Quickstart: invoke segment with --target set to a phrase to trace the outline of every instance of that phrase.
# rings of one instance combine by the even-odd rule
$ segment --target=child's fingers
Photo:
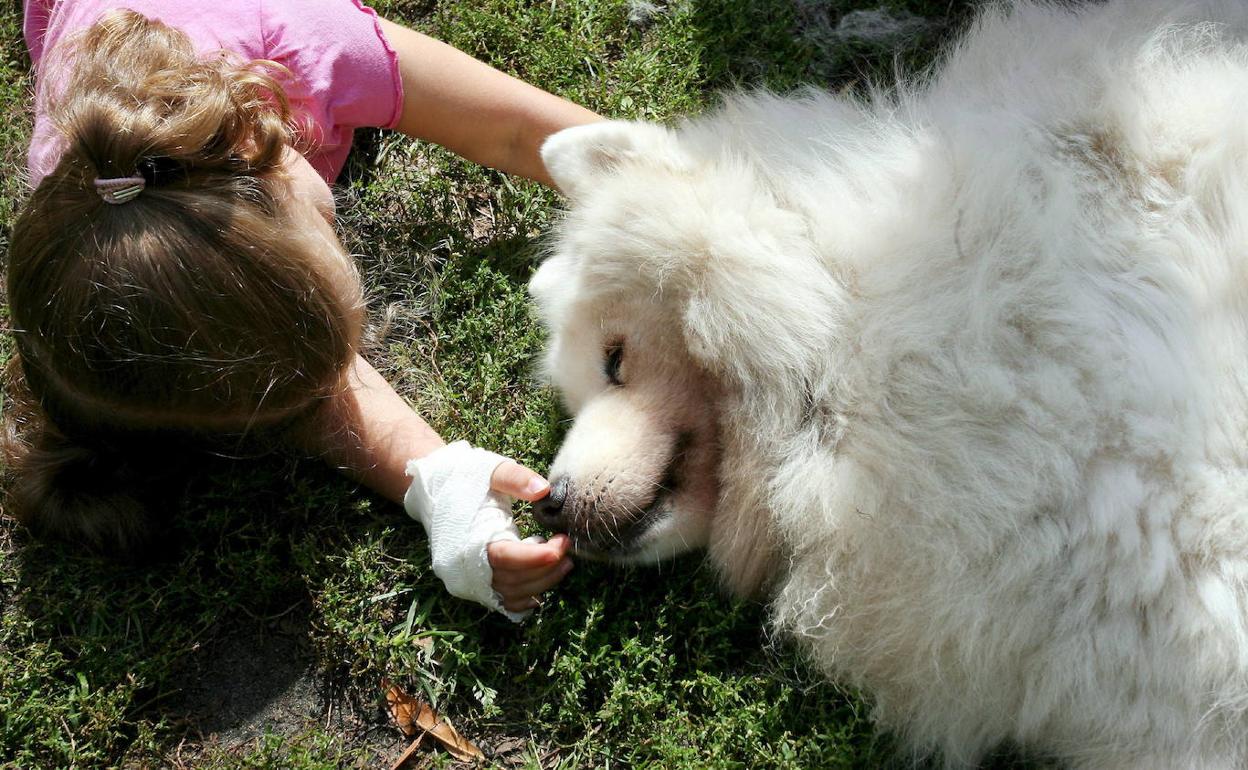
[[[524,612],[538,607],[542,604],[535,596],[522,597],[524,598],[508,599],[504,598],[503,602],[503,607],[510,612]]]
[[[553,534],[549,539],[537,534],[526,538],[519,542],[526,544],[540,545],[547,549],[552,550],[561,557],[567,554],[571,549],[571,541],[568,535],[563,533]]]
[[[550,535],[550,539],[545,542],[548,548],[553,548],[555,553],[559,554],[562,557],[567,554],[569,549],[572,548],[572,540],[568,539],[568,535],[561,533],[560,534]]]
[[[493,570],[493,586],[500,591],[511,587],[541,580],[552,574],[564,575],[571,569],[572,563],[571,559],[565,559],[555,564],[536,568],[516,570]]]
[[[505,540],[491,542],[487,547],[487,553],[491,567],[495,570],[507,570],[511,571],[538,568],[548,568],[561,560],[566,552],[566,545],[552,542],[540,543]]]
[[[493,586],[505,600],[537,596],[552,588],[565,577],[572,568],[572,563],[569,559],[555,569],[547,571],[538,577],[518,582],[501,583],[497,580]]]
[[[500,464],[494,471],[491,478],[491,490],[515,498],[528,501],[534,501],[545,496],[549,489],[549,483],[540,475],[512,461],[507,461]]]

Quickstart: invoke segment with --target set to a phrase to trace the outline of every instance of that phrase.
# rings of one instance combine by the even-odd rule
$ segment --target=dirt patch
[[[365,758],[361,767],[386,766],[402,753],[408,742],[375,711],[361,712],[331,679],[318,670],[309,638],[307,606],[301,604],[277,619],[239,621],[198,650],[181,674],[183,688],[163,702],[161,714],[185,726],[187,743],[177,751],[181,760],[194,768],[196,758],[221,752],[246,754],[264,735],[292,738],[316,727],[341,738],[341,749]]]
[[[205,739],[227,746],[247,741],[265,732],[292,735],[328,713],[328,699],[318,681],[305,625],[293,622],[270,624],[257,622],[251,626],[241,625],[205,645],[189,662],[188,670],[183,673],[184,688],[164,706],[169,714],[185,721]]]

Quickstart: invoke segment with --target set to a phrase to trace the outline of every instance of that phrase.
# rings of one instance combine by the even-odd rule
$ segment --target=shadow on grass
[[[313,477],[294,488],[315,491],[310,500],[299,500],[286,482],[296,466],[283,458],[266,457],[244,461],[211,460],[191,481],[183,506],[171,519],[166,551],[157,560],[137,566],[74,553],[71,546],[27,541],[24,533],[15,531],[6,566],[16,577],[12,601],[4,601],[6,615],[24,619],[24,633],[8,637],[41,654],[49,667],[41,673],[54,698],[24,731],[6,724],[8,738],[21,738],[25,744],[0,748],[0,756],[22,752],[56,766],[110,766],[145,750],[160,758],[186,738],[228,747],[245,744],[263,733],[292,734],[323,721],[337,705],[335,724],[344,730],[355,725],[354,712],[339,705],[341,686],[312,647],[312,597],[294,553],[313,515],[341,498],[343,484],[315,480],[315,469],[298,468],[300,477]],[[358,530],[376,525],[368,520],[354,522]],[[75,741],[88,752],[76,754]],[[144,730],[159,724],[156,735]]]
[[[663,723],[694,721],[707,741],[726,742],[741,731],[775,728],[746,724],[760,718],[752,708],[724,719],[724,704],[771,701],[762,718],[801,731],[817,720],[827,725],[860,724],[852,705],[828,686],[801,675],[786,653],[766,653],[762,607],[723,600],[696,556],[653,570],[626,570],[583,563],[533,622],[521,628],[471,605],[447,598],[425,572],[428,554],[420,530],[393,505],[363,508],[346,502],[341,484],[302,464],[269,459],[245,464],[217,462],[191,483],[191,502],[173,523],[187,545],[160,564],[136,568],[74,555],[60,547],[24,542],[14,551],[22,615],[31,622],[27,641],[54,649],[61,662],[53,680],[82,690],[74,728],[99,756],[90,766],[106,766],[131,757],[145,725],[164,724],[148,749],[153,757],[168,756],[185,737],[201,743],[200,750],[244,748],[262,734],[293,735],[315,724],[328,724],[354,748],[370,741],[376,751],[387,751],[396,738],[377,708],[379,675],[388,675],[420,693],[419,660],[385,656],[409,602],[429,609],[414,631],[437,632],[441,674],[462,684],[442,690],[440,709],[481,719],[470,734],[484,744],[516,735],[558,747],[601,731],[626,759],[672,757],[673,747],[644,747],[644,733]],[[404,579],[358,570],[351,552],[391,537],[383,557],[399,563]],[[95,723],[85,701],[107,700],[112,715]],[[482,710],[481,688],[496,691],[495,708]],[[377,615],[354,615],[363,604],[376,607]],[[693,762],[700,746],[690,744],[686,752]],[[349,606],[333,606],[340,591]],[[64,758],[50,748],[40,756]]]
[[[863,3],[843,0],[693,0],[693,20],[705,84],[709,89],[764,87],[784,92],[805,84],[835,89],[861,87],[869,80],[890,83],[899,71],[912,76],[930,65],[945,43],[971,19],[977,0],[931,0],[925,3],[882,2],[866,11],[892,25],[893,33],[856,29],[854,24],[842,24],[850,14],[863,12]]]

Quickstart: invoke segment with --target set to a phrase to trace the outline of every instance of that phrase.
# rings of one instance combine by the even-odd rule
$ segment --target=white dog
[[[862,101],[826,94],[741,96],[676,130],[617,121],[569,130],[549,139],[543,158],[573,205],[531,287],[551,336],[547,365],[577,419],[552,469],[557,491],[538,514],[571,534],[580,553],[647,562],[702,545],[735,593],[771,592],[777,626],[801,639],[818,666],[870,697],[877,719],[920,753],[938,752],[949,765],[972,765],[998,744],[1011,744],[1084,768],[1248,768],[1248,2],[1121,1],[1078,8],[1024,2],[987,9],[930,80]]]

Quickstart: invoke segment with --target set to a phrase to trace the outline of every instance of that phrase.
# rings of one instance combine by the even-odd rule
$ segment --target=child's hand
[[[492,491],[517,499],[533,502],[544,497],[549,491],[550,485],[541,475],[511,460],[506,460],[495,468],[489,481]]]
[[[566,535],[559,535],[546,542],[534,537],[522,542],[510,514],[511,496],[532,501],[547,494],[550,486],[539,474],[501,456],[460,441],[440,448],[408,463],[407,472],[412,480],[403,502],[409,514],[421,521],[429,537],[433,568],[451,594],[503,612],[515,622],[521,622],[539,603],[535,597],[557,583],[573,566],[566,554],[571,544]]]
[[[487,547],[487,554],[493,574],[492,586],[502,599],[504,607],[509,611],[521,612],[540,606],[538,596],[553,587],[572,569],[573,563],[567,555],[570,540],[564,535],[557,535],[544,542],[539,538],[530,538],[520,542],[501,540],[490,543]],[[542,476],[512,461],[501,463],[495,470],[491,478],[491,487],[494,492],[533,502],[549,493],[549,484]]]
[[[504,608],[512,612],[521,612],[538,607],[541,603],[537,597],[557,584],[573,568],[573,562],[567,555],[569,540],[566,535],[559,534],[544,542],[537,538],[530,538],[523,541],[498,540],[487,545],[488,559],[493,573],[492,586],[502,599]]]

